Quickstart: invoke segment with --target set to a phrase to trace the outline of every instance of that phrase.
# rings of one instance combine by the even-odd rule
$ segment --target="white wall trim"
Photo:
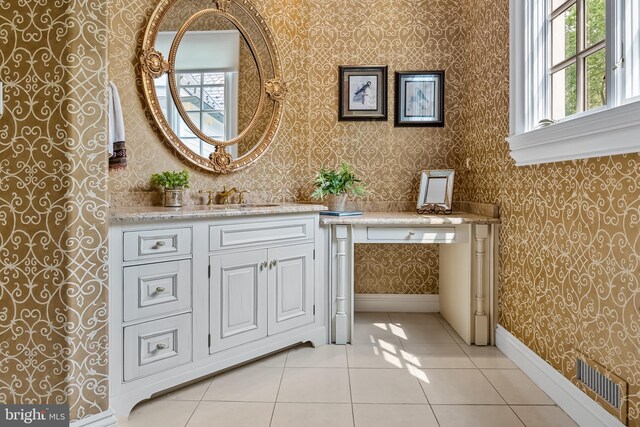
[[[524,133],[508,137],[512,157],[516,160],[518,166],[615,155],[629,153],[636,153],[640,151],[640,102],[634,102],[624,105],[588,114]]]
[[[577,423],[583,427],[623,427],[622,423],[584,393],[570,381],[500,325],[498,325],[496,332],[496,346],[511,360],[562,409]]]
[[[355,311],[382,312],[424,312],[428,313],[440,311],[439,302],[439,295],[411,295],[389,294],[355,294],[354,299],[354,305]]]
[[[117,427],[117,422],[114,411],[110,409],[101,413],[93,415],[83,419],[71,422],[69,427]]]

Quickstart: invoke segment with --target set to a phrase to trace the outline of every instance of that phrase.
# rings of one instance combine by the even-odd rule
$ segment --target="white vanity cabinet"
[[[113,212],[110,233],[110,372],[111,386],[110,405],[118,417],[126,417],[135,404],[155,394],[298,343],[310,341],[315,345],[327,344],[329,338],[327,309],[328,291],[324,283],[323,240],[319,231],[319,205],[300,205],[292,212],[275,207],[263,214],[242,210],[197,211],[188,214],[156,208],[161,213],[132,211]]]
[[[227,253],[211,256],[210,304],[211,310],[211,341],[210,352],[215,353],[253,340],[282,332],[312,323],[314,319],[314,273],[315,267],[313,257],[314,243]]]

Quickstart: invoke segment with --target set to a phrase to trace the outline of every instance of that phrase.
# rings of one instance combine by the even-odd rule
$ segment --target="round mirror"
[[[177,151],[194,164],[214,172],[227,173],[243,168],[259,158],[273,138],[280,120],[286,88],[282,80],[277,51],[265,22],[247,1],[223,0],[163,0],[155,10],[144,38],[141,58],[146,99],[152,114],[167,140]]]

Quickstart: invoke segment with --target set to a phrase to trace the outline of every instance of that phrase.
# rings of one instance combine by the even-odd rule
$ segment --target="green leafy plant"
[[[317,175],[314,184],[316,188],[312,194],[312,198],[317,199],[323,199],[328,195],[339,195],[343,193],[350,193],[356,196],[361,196],[366,193],[365,186],[361,184],[361,180],[356,178],[351,166],[344,161],[337,170],[328,169],[323,166]]]
[[[176,171],[165,171],[161,173],[157,173],[152,175],[150,179],[150,186],[155,187],[166,189],[183,188],[189,188],[189,174],[188,170],[184,170],[180,172]]]

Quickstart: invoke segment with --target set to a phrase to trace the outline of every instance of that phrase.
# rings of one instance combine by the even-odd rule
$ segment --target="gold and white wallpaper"
[[[471,157],[472,171],[461,170],[457,196],[464,200],[500,204],[502,223],[500,241],[500,324],[568,378],[574,380],[576,349],[629,383],[629,426],[640,427],[640,232],[640,154],[635,154],[526,167],[514,167],[504,138],[508,135],[508,0],[465,2],[467,96],[465,100],[464,157]]]
[[[410,294],[414,295],[433,294],[438,294],[439,279],[438,270],[439,259],[437,245],[387,244],[355,244],[354,249],[354,277],[358,278],[354,282],[355,294]]]
[[[107,410],[108,406],[108,342],[107,233],[108,221],[106,123],[107,10],[105,2],[59,0],[55,2],[0,1],[0,78],[4,83],[4,113],[0,118],[0,403],[69,403],[72,420]]]

